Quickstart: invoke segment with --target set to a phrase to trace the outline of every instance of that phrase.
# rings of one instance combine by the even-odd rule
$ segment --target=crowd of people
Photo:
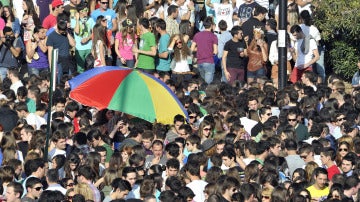
[[[360,92],[360,59],[357,65],[359,69],[349,85],[337,75],[325,76],[324,47],[319,30],[312,23],[312,14],[316,8],[311,5],[311,0],[288,0],[288,28],[286,36],[288,85],[278,90],[278,46],[277,37],[279,9],[275,1],[259,0],[208,0],[201,2],[186,0],[165,1],[157,0],[0,0],[0,9],[0,191],[1,199],[10,202],[28,201],[51,202],[119,201],[174,202],[244,202],[262,201],[266,202],[359,201],[360,175]],[[167,85],[179,99],[189,116],[175,115],[172,125],[148,122],[118,111],[97,109],[83,105],[69,98],[70,89],[67,81],[89,69],[103,66],[116,66],[135,69],[154,75]],[[58,50],[56,65],[56,90],[52,93],[53,101],[49,114],[49,100],[50,72],[54,48]]]

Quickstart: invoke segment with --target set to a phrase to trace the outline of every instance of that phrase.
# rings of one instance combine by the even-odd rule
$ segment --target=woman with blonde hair
[[[75,186],[74,190],[75,194],[80,194],[84,196],[85,198],[85,200],[89,200],[94,201],[94,197],[93,192],[89,185],[85,183],[79,183],[76,185]]]
[[[254,31],[254,37],[247,49],[247,55],[249,59],[248,65],[247,68],[247,80],[248,84],[253,83],[251,82],[255,81],[261,77],[266,76],[266,62],[268,59],[268,46],[264,38],[265,38],[264,31],[259,28],[255,28]],[[248,43],[247,40],[246,43]]]
[[[103,178],[102,176],[94,185],[97,187],[101,187],[101,191],[103,192],[105,196],[109,195],[112,190],[112,188],[111,184],[113,180],[117,178],[118,173],[117,170],[111,169],[106,169],[104,172]]]
[[[17,152],[15,148],[13,147],[7,147],[9,148],[5,148],[2,152],[2,158],[3,156],[1,166],[4,166],[8,164],[9,160],[14,159],[14,158],[17,159]]]
[[[315,168],[319,167],[319,165],[313,161],[309,162],[308,162],[305,167],[305,170],[307,174],[306,179],[307,177],[307,182],[310,182],[308,183],[313,184],[313,180],[314,180],[313,176],[313,172],[315,169]]]

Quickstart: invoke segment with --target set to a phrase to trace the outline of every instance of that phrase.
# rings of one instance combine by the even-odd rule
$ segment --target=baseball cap
[[[132,21],[133,20],[127,19],[126,19],[122,22],[122,26],[124,27],[133,26],[134,25]]]
[[[51,6],[52,4],[52,8],[59,7],[57,6],[63,5],[63,4],[62,0],[53,0]]]

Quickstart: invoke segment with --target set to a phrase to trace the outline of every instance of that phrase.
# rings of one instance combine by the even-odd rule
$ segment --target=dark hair
[[[139,24],[143,26],[145,29],[149,29],[150,23],[148,19],[146,18],[142,18],[139,20]]]
[[[169,159],[166,163],[166,167],[168,168],[171,168],[180,169],[180,164],[179,160],[175,158],[173,158]]]
[[[49,182],[58,182],[59,180],[59,174],[57,169],[49,169],[46,174],[47,178]]]
[[[209,16],[208,17],[207,16],[203,22],[203,25],[205,28],[206,29],[212,28],[211,27],[214,23],[213,22],[213,18]]]
[[[290,33],[292,33],[292,34],[296,32],[297,33],[303,32],[302,31],[302,30],[300,26],[298,25],[293,25],[290,29]]]
[[[167,11],[169,17],[172,13],[175,13],[178,8],[178,6],[174,5],[170,5],[167,10]]]
[[[254,16],[258,16],[260,14],[266,14],[268,11],[266,8],[259,5],[257,6],[255,6],[254,11]]]
[[[26,184],[25,187],[27,188],[31,187],[32,189],[34,185],[38,184],[42,184],[40,179],[36,177],[30,177],[26,180]]]
[[[38,202],[50,202],[48,201],[55,202],[63,202],[65,200],[65,196],[59,191],[55,190],[57,191],[44,190],[46,191],[43,191],[39,198]]]
[[[88,165],[81,165],[80,167],[79,165],[78,171],[78,175],[81,176],[85,177],[88,180],[93,180],[96,174],[92,172],[94,171],[92,171],[93,169]]]
[[[30,176],[32,173],[37,171],[39,167],[40,168],[44,168],[45,164],[43,159],[41,158],[36,158],[38,159],[34,159],[26,161],[24,166],[25,174],[28,176]]]
[[[174,142],[172,142],[168,144],[165,147],[165,151],[171,156],[175,158],[177,158],[180,154],[180,148],[178,144]]]
[[[124,167],[122,171],[122,175],[123,177],[127,177],[127,174],[130,173],[137,173],[136,170],[136,168],[132,167]]]
[[[219,29],[222,31],[228,30],[227,29],[227,24],[225,20],[220,20],[218,24]]]
[[[11,182],[6,186],[11,187],[14,189],[14,193],[19,193],[19,198],[18,196],[19,200],[21,198],[24,191],[23,187],[20,183],[16,182]]]
[[[162,30],[166,30],[166,22],[162,19],[160,18],[156,20],[155,26],[160,28]]]
[[[230,31],[232,36],[234,37],[234,35],[239,34],[237,33],[243,29],[239,26],[235,26],[230,30],[232,31]]]
[[[130,183],[126,180],[124,180],[120,178],[117,178],[113,180],[111,184],[112,187],[116,190],[116,189],[120,189],[122,191],[126,191],[126,190],[130,192],[132,188],[131,187]]]

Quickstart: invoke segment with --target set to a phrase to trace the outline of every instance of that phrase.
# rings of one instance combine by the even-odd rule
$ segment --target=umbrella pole
[[[51,112],[53,101],[53,91],[55,90],[56,80],[56,66],[58,59],[58,49],[53,49],[51,54],[52,54],[51,60],[50,73],[51,73],[50,80],[49,99],[48,107],[47,126],[46,138],[46,142],[44,150],[44,159],[47,163],[48,159],[48,152],[49,142],[51,130]]]

